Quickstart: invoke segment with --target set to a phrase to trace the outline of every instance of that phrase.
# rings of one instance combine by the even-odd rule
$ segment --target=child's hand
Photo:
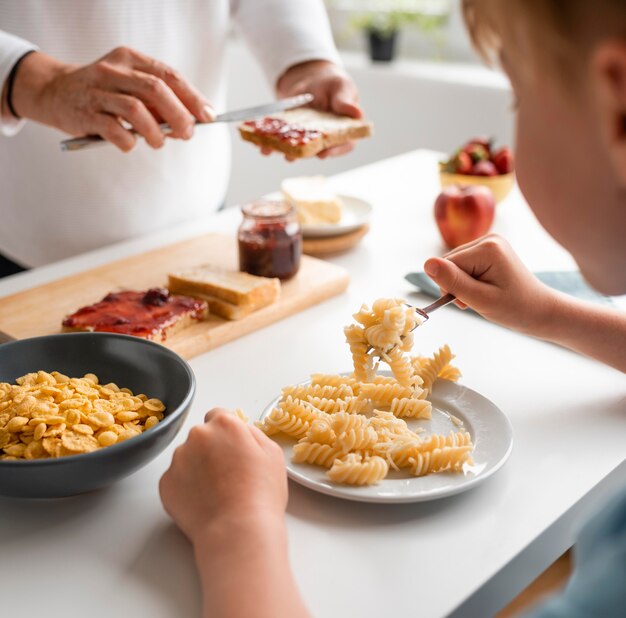
[[[551,309],[554,296],[552,290],[543,284],[524,266],[507,241],[500,237],[492,234],[462,246],[450,252],[443,258],[431,258],[425,262],[425,271],[440,287],[443,293],[448,292],[456,295],[460,307],[469,306],[487,319],[529,334],[539,336],[543,319]]]
[[[226,410],[217,408],[207,413],[204,424],[192,428],[186,442],[177,448],[173,455],[172,464],[160,480],[160,493],[165,509],[188,538],[195,543],[206,527],[219,517],[234,520],[249,518],[259,520],[268,516],[273,519],[281,519],[286,508],[288,490],[283,454],[279,446],[255,427],[250,427]]]

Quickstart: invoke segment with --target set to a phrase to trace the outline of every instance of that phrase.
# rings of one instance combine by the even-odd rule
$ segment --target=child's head
[[[626,293],[626,0],[462,0],[465,16],[475,45],[487,56],[497,54],[512,83],[517,101],[517,126],[516,161],[519,183],[532,208],[544,226],[576,259],[583,273],[593,285],[607,294]]]

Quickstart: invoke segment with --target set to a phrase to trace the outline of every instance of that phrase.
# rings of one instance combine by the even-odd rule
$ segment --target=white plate
[[[472,454],[473,466],[466,465],[463,472],[456,472],[432,474],[421,477],[406,477],[406,473],[390,470],[388,477],[376,485],[359,487],[334,484],[325,475],[327,469],[307,464],[294,464],[291,460],[292,447],[295,441],[286,437],[273,436],[284,450],[288,475],[294,481],[318,492],[349,500],[376,503],[408,503],[432,500],[445,497],[465,491],[483,482],[498,470],[509,457],[512,447],[512,427],[504,413],[490,401],[473,390],[446,380],[438,380],[429,399],[433,405],[432,420],[407,420],[410,428],[423,427],[426,433],[447,433],[461,430],[450,418],[450,413],[461,420],[465,428],[471,435],[475,448]],[[276,398],[262,411],[261,420],[276,406],[280,398]],[[390,372],[378,372],[383,376]]]
[[[372,207],[370,203],[360,198],[342,194],[337,194],[342,203],[342,216],[340,221],[335,224],[307,225],[302,225],[303,237],[308,238],[316,238],[337,236],[351,232],[368,223],[372,212]],[[266,196],[266,199],[283,199],[282,193],[276,192]]]

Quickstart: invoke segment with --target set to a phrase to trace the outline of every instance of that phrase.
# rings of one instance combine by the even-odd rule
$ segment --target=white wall
[[[277,189],[284,177],[295,175],[321,174],[328,175],[421,147],[450,152],[463,141],[475,135],[495,136],[500,143],[512,144],[512,116],[510,110],[510,93],[504,76],[475,65],[460,65],[404,61],[387,65],[372,66],[360,53],[344,53],[344,62],[358,85],[363,106],[375,127],[375,136],[358,144],[354,152],[344,157],[321,161],[317,159],[287,163],[281,156],[262,157],[256,148],[240,139],[233,126],[233,171],[226,202],[229,206],[253,199]],[[272,98],[272,93],[260,70],[241,41],[234,39],[229,54],[229,110],[266,102]]]

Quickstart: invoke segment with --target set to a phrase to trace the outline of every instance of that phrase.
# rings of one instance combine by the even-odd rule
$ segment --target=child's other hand
[[[267,517],[280,520],[286,508],[288,491],[283,453],[279,446],[255,427],[251,427],[225,409],[216,408],[207,413],[204,424],[192,428],[186,442],[175,450],[170,468],[165,473],[160,482],[160,495],[166,511],[190,540],[195,543],[206,527],[218,518],[237,521],[247,519],[259,521]]]
[[[460,307],[469,306],[484,317],[492,321],[523,332],[539,336],[542,320],[549,311],[554,294],[529,271],[514,252],[508,242],[499,236],[491,234],[455,249],[442,258],[431,258],[425,262],[425,271],[440,287],[443,293],[449,292],[456,296]]]

